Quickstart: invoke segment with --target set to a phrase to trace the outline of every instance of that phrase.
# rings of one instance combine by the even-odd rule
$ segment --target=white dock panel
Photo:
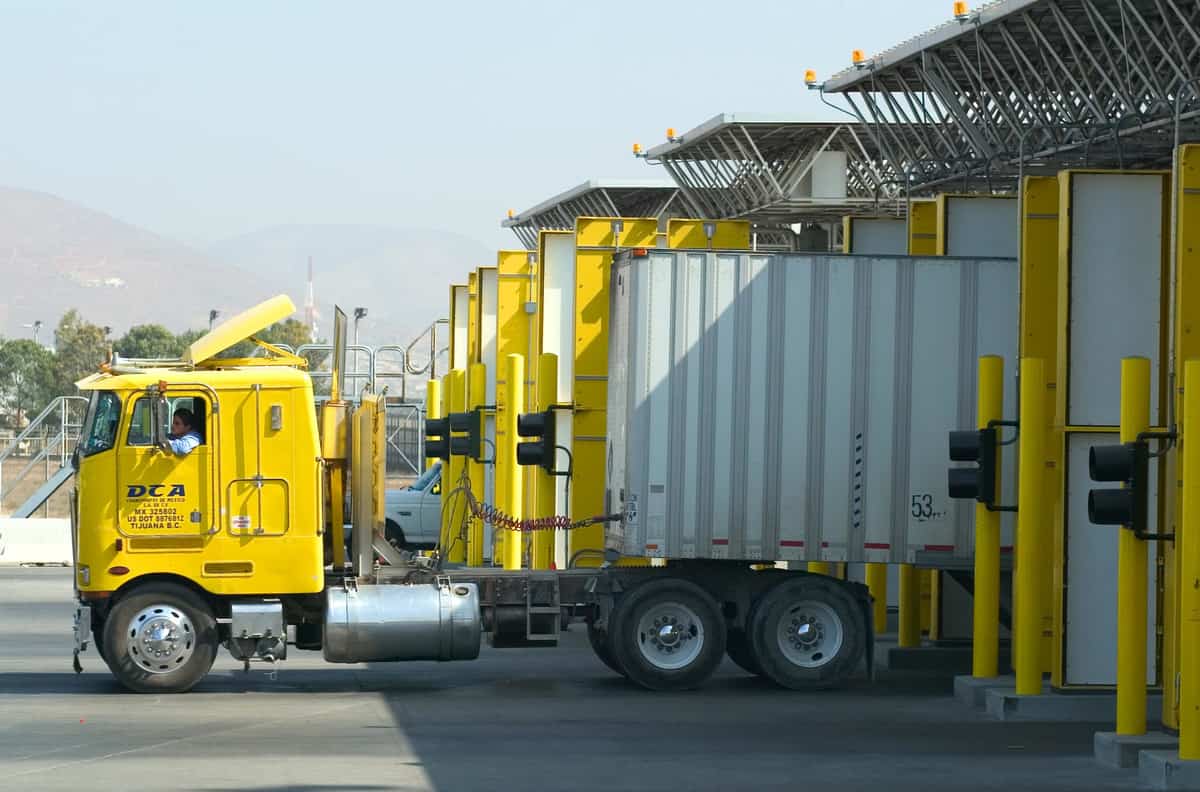
[[[1152,360],[1151,386],[1152,422],[1161,423],[1158,414],[1159,349],[1160,341],[1163,179],[1160,175],[1075,174],[1072,178],[1071,217],[1069,360],[1067,423],[1082,426],[1118,425],[1120,413],[1120,359],[1131,356],[1142,356]]]
[[[1098,526],[1089,522],[1087,511],[1088,491],[1093,488],[1112,486],[1092,482],[1089,477],[1088,458],[1091,445],[1116,444],[1120,438],[1114,433],[1076,433],[1068,435],[1066,566],[1064,571],[1065,595],[1064,683],[1068,685],[1115,685],[1117,646],[1115,619],[1117,615],[1117,560],[1118,532],[1125,529],[1115,526]],[[1156,618],[1156,568],[1154,552],[1150,552],[1148,561],[1147,684],[1155,684]],[[1148,507],[1151,532],[1157,529],[1157,491],[1152,486]],[[1150,480],[1157,480],[1157,462],[1151,459]]]
[[[1003,198],[987,196],[946,196],[945,201],[945,256],[961,257],[1017,258],[1019,250],[1019,228],[1016,198]]]
[[[889,218],[851,218],[851,248],[848,252],[855,255],[896,256],[906,255],[908,242],[906,220]]]

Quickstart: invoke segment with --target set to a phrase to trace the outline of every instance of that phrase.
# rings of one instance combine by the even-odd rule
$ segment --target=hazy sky
[[[491,246],[511,246],[515,239],[498,225],[507,207],[522,209],[591,177],[664,177],[663,172],[629,156],[630,143],[657,144],[669,125],[683,131],[720,112],[782,112],[817,119],[834,115],[802,86],[805,67],[827,76],[847,65],[854,47],[872,54],[950,18],[950,0],[898,0],[730,2],[726,0],[502,2],[61,2],[0,0],[0,95],[0,183],[56,193],[158,232],[198,244],[279,223],[361,223],[451,228]]]

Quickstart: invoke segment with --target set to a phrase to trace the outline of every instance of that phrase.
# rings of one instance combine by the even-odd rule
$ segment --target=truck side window
[[[130,446],[147,446],[152,444],[154,411],[152,398],[142,397],[135,400],[126,442]],[[206,444],[206,434],[203,430],[205,426],[205,402],[202,398],[190,397],[169,398],[168,417],[177,409],[184,408],[192,412],[196,423],[195,427],[201,436],[201,445]],[[171,431],[169,425],[164,428],[164,433]]]

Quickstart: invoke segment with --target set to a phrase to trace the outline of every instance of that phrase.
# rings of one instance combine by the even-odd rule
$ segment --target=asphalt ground
[[[71,582],[69,570],[0,568],[0,790],[341,790],[725,790],[1091,790],[1136,788],[1136,775],[1100,768],[1092,759],[1092,734],[1105,724],[1001,723],[966,709],[953,698],[951,674],[883,672],[836,691],[809,693],[781,691],[726,662],[705,690],[661,695],[633,687],[594,658],[581,625],[573,625],[559,649],[485,650],[478,662],[335,666],[324,664],[318,653],[294,651],[273,677],[260,665],[245,674],[223,649],[211,674],[191,693],[173,697],[122,693],[94,651],[83,655],[84,673],[71,672]]]

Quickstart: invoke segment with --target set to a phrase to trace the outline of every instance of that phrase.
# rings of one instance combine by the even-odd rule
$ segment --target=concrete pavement
[[[213,673],[192,693],[179,696],[140,696],[120,692],[94,651],[84,654],[85,673],[76,677],[70,670],[70,575],[65,569],[0,569],[0,789],[309,790],[679,789],[1066,790],[1129,789],[1137,784],[1134,773],[1101,769],[1092,759],[1092,737],[1102,724],[1001,723],[970,711],[953,700],[952,676],[884,671],[873,685],[864,679],[844,690],[805,694],[778,690],[727,663],[704,691],[657,695],[634,688],[595,660],[578,625],[560,649],[491,651],[474,663],[331,667],[317,653],[294,652],[274,680],[258,665],[246,676],[223,649]]]

